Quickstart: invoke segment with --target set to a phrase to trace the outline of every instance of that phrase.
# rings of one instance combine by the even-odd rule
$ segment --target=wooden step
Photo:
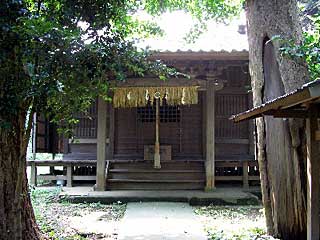
[[[108,179],[107,184],[107,189],[110,190],[199,190],[204,188],[205,182],[204,180],[153,180],[131,179]]]
[[[157,180],[161,179],[172,180],[180,180],[197,179],[201,180],[204,179],[204,170],[165,170],[161,169],[157,170],[151,169],[110,169],[108,174],[108,178],[113,179],[142,179]]]
[[[205,172],[204,161],[195,160],[191,161],[177,160],[165,161],[161,161],[161,169],[154,169],[154,161],[144,160],[120,160],[110,162],[110,167],[108,172],[107,189],[114,190],[188,190],[203,189],[205,182]]]
[[[127,173],[133,172],[144,173],[160,173],[158,172],[165,173],[191,173],[204,172],[201,170],[177,170],[159,169],[110,169],[109,172]]]
[[[204,167],[204,162],[198,161],[189,162],[179,161],[168,161],[164,162],[161,162],[161,169],[164,170],[178,169],[181,170],[202,170]],[[154,169],[154,165],[153,161],[140,161],[134,162],[120,161],[118,162],[112,162],[110,166],[111,169]]]
[[[163,179],[157,180],[153,180],[135,179],[110,179],[107,181],[114,182],[127,182],[144,183],[148,182],[151,183],[188,183],[192,182],[191,183],[195,182],[200,183],[205,181],[203,180],[169,180]]]

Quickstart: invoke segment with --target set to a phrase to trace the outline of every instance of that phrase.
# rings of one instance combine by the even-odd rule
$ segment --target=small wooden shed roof
[[[307,112],[309,104],[314,103],[320,103],[320,79],[319,79],[303,85],[301,88],[272,100],[265,103],[257,107],[251,109],[245,112],[240,113],[232,116],[233,117],[229,118],[235,122],[239,122],[267,115],[271,115],[275,117],[286,118],[307,118],[308,116]]]
[[[270,115],[274,117],[287,118],[306,118],[307,120],[306,128],[307,142],[307,240],[319,240],[319,218],[320,208],[319,204],[320,174],[319,170],[320,168],[320,148],[319,146],[320,136],[318,120],[320,115],[320,110],[319,106],[320,100],[320,79],[317,80],[306,84],[292,92],[265,103],[260,106],[256,107],[245,112],[234,115],[229,118],[235,122],[261,117],[265,115]]]

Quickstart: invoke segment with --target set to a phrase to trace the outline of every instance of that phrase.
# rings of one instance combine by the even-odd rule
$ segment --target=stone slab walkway
[[[128,203],[126,213],[119,226],[119,231],[118,240],[206,240],[208,239],[201,223],[193,211],[192,207],[185,203],[161,202],[145,202],[141,203]]]
[[[70,188],[64,186],[60,196],[67,199],[72,202],[76,203],[83,202],[99,202],[108,204],[109,203],[120,201],[124,203],[131,202],[186,202],[192,205],[207,205],[211,203],[217,205],[252,205],[261,204],[257,197],[250,193],[249,190],[245,190],[241,188],[217,188],[211,192],[205,192],[200,190],[180,191],[182,190],[174,191],[141,191],[137,190],[125,191],[93,191],[92,187],[74,187]],[[250,191],[256,191],[258,188],[251,187]]]

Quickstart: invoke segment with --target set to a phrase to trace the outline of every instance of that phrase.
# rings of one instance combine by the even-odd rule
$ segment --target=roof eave
[[[272,115],[269,111],[278,111],[285,110],[304,103],[313,101],[318,98],[320,98],[320,84],[318,83],[307,87],[305,86],[293,92],[266,103],[260,106],[233,116],[229,119],[237,123],[242,121],[251,119],[261,117],[265,115]]]
[[[237,51],[234,50],[229,52],[227,51],[207,51],[209,52],[201,51],[186,51],[168,52],[170,51],[165,52],[161,52],[155,53],[150,57],[151,59],[172,60],[190,60],[194,59],[199,60],[210,60],[214,59],[219,60],[241,60],[248,61],[249,57],[249,55],[247,50]]]

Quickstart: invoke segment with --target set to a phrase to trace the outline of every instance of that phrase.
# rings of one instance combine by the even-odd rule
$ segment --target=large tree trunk
[[[21,114],[17,119],[12,119],[11,123],[12,125],[7,128],[0,128],[0,239],[17,240],[25,239],[27,240],[40,239],[39,230],[36,223],[28,191],[28,188],[26,172],[26,148],[28,133],[25,128],[25,114]]]
[[[284,239],[306,239],[306,170],[304,121],[295,119],[275,119],[271,117],[257,118],[257,146],[264,207],[266,216],[268,233],[276,236],[280,236]],[[286,40],[293,39],[296,43],[300,42],[302,37],[295,0],[247,0],[247,18],[249,45],[250,73],[251,74],[254,106],[258,106],[267,101],[289,92],[299,87],[308,80],[308,73],[305,64],[281,55],[279,51],[279,42],[273,42],[267,41],[277,34]]]

